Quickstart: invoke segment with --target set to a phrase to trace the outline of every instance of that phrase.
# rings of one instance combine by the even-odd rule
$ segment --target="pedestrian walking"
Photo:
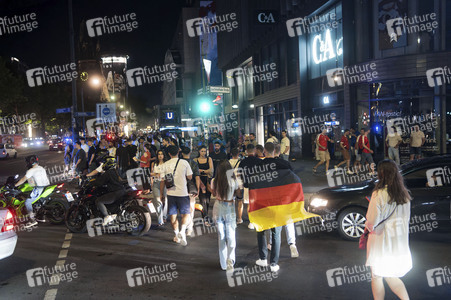
[[[207,156],[206,146],[199,146],[199,157],[194,160],[198,163],[200,174],[201,184],[199,194],[199,199],[203,208],[202,211],[202,216],[204,220],[205,226],[210,226],[208,219],[208,213],[210,201],[211,194],[209,186],[213,173],[214,168],[213,166],[213,162],[212,158]]]
[[[375,166],[372,155],[374,151],[370,149],[370,145],[369,138],[370,129],[368,128],[364,130],[364,135],[359,141],[361,145],[363,148],[361,156],[361,165],[363,165],[368,164],[371,171],[371,175],[375,175]]]
[[[367,213],[365,226],[370,233],[368,237],[367,246],[367,255],[366,266],[370,266],[372,271],[372,290],[374,299],[378,300],[384,299],[385,293],[383,280],[384,278],[391,290],[401,299],[409,299],[408,293],[401,279],[412,267],[412,259],[409,244],[409,225],[411,206],[410,202],[411,198],[410,194],[404,184],[403,178],[395,162],[391,160],[384,160],[378,164],[378,180],[372,194]]]
[[[397,132],[397,128],[394,126],[392,126],[393,131],[388,130],[388,133],[386,139],[386,144],[388,148],[388,155],[389,159],[394,160],[399,166],[400,164],[399,146],[402,142],[402,138]]]
[[[187,227],[190,222],[190,201],[187,188],[187,180],[192,180],[192,171],[188,162],[182,159],[178,158],[179,148],[172,145],[168,147],[168,152],[171,158],[171,159],[164,163],[164,172],[165,180],[160,183],[160,195],[161,199],[165,198],[164,190],[166,181],[172,182],[173,186],[167,187],[168,209],[168,214],[171,218],[171,222],[175,235],[173,239],[174,242],[179,243],[183,246],[187,246],[186,233]],[[178,211],[182,218],[182,223],[179,231],[179,224],[177,217]]]
[[[327,135],[327,129],[324,128],[321,133],[316,139],[316,143],[318,147],[318,153],[320,160],[313,168],[313,172],[316,173],[318,167],[323,164],[325,163],[325,174],[329,173],[328,172],[329,165],[330,161],[330,154],[328,148],[328,142],[334,143]]]
[[[153,196],[152,203],[155,209],[157,216],[158,226],[164,226],[164,220],[167,214],[167,203],[166,199],[163,199],[159,196],[161,195],[160,186],[161,181],[164,180],[164,173],[163,166],[166,161],[165,156],[163,150],[159,150],[157,153],[157,160],[151,164],[151,174],[152,190]],[[164,187],[163,194],[167,194],[166,186]],[[162,200],[166,202],[164,204]]]
[[[218,238],[218,243],[220,263],[222,270],[233,271],[235,262],[236,237],[235,235],[236,225],[235,203],[234,204],[235,195],[241,198],[241,191],[237,180],[234,174],[229,172],[233,169],[228,161],[224,160],[218,166],[218,171],[215,177],[212,181],[212,191],[216,198],[216,199],[213,209],[213,221],[217,224]]]
[[[424,145],[425,141],[425,137],[424,133],[420,130],[418,125],[415,125],[413,131],[411,132],[410,139],[410,160],[419,159],[422,157],[422,153],[421,148]]]
[[[238,178],[238,169],[240,164],[239,153],[239,148],[235,148],[231,150],[231,154],[232,158],[229,161],[230,164],[235,171],[234,173],[236,178]],[[237,212],[237,217],[236,221],[237,225],[243,223],[242,217],[244,204],[243,201],[243,197],[242,196],[236,198]],[[243,189],[240,194],[243,195]]]
[[[334,166],[335,169],[339,168],[341,165],[346,164],[347,168],[347,174],[351,175],[354,174],[350,169],[350,162],[351,158],[350,153],[350,146],[349,142],[348,137],[350,133],[349,129],[345,129],[345,131],[341,138],[340,142],[340,146],[343,159],[343,161],[339,163],[340,164]]]
[[[182,146],[182,158],[188,162],[192,170],[193,174],[193,178],[188,183],[188,191],[190,199],[190,213],[191,219],[187,229],[187,236],[192,236],[194,223],[194,218],[196,198],[199,194],[200,186],[201,184],[199,167],[197,162],[190,158],[191,151],[190,147]]]

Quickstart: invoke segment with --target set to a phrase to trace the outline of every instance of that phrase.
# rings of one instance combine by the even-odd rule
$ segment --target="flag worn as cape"
[[[288,169],[276,170],[271,172],[271,176],[268,181],[268,177],[264,178],[257,175],[249,177],[249,208],[248,213],[251,224],[253,223],[257,231],[260,231],[293,223],[312,217],[319,217],[318,215],[307,212],[304,207],[304,196],[302,186],[300,179],[295,173]]]

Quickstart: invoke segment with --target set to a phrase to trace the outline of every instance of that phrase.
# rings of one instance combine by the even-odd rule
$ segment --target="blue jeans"
[[[154,181],[154,183],[152,187],[153,196],[152,203],[153,204],[156,211],[158,222],[158,224],[163,224],[163,218],[164,214],[163,209],[163,205],[160,196],[160,181]],[[166,187],[165,189],[165,195],[166,193]],[[167,204],[166,206],[165,205],[167,211]]]
[[[395,161],[398,165],[400,164],[399,149],[400,148],[396,148],[390,147],[388,149],[388,155],[390,159]]]
[[[281,226],[279,227],[271,228],[271,235],[272,235],[270,263],[273,264],[277,264],[279,259],[280,252],[281,236],[281,232],[282,228]],[[267,245],[266,237],[265,232],[268,230],[263,230],[265,231],[257,232],[258,245],[259,249],[259,256],[261,260],[266,260],[268,252]]]
[[[285,229],[287,241],[288,245],[296,244],[296,239],[295,228],[293,223],[291,223],[283,226]],[[272,242],[272,233],[270,230],[269,233],[270,245]]]
[[[26,199],[24,205],[26,209],[28,214],[33,217],[34,217],[33,208],[32,204],[42,193],[44,191],[45,187],[34,187],[34,188],[30,195],[30,198]]]
[[[221,269],[226,270],[227,266],[227,259],[231,260],[233,265],[235,263],[235,259],[236,239],[235,235],[236,223],[235,205],[234,202],[225,202],[216,200],[213,208],[213,219],[217,225],[218,238],[219,254]]]

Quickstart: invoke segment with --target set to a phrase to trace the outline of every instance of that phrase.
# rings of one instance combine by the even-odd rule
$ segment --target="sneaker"
[[[268,265],[268,264],[266,260],[258,259],[255,264],[262,267],[267,267]]]
[[[238,225],[243,223],[243,220],[241,219],[239,220],[237,220],[236,224]]]
[[[186,246],[187,245],[186,234],[181,232],[179,232],[177,238],[178,236],[179,241],[180,239],[180,243],[182,246]]]
[[[229,272],[233,271],[234,269],[234,265],[232,260],[231,259],[227,259],[227,267],[226,271]]]
[[[334,165],[334,169],[337,170],[339,167],[336,165]]]
[[[192,237],[193,235],[193,229],[191,228],[187,230],[187,232],[186,236]]]
[[[325,175],[330,175],[331,174],[331,170],[327,170],[326,172],[325,170]]]
[[[271,264],[270,266],[271,272],[278,272],[280,268],[279,265],[275,264]]]
[[[256,229],[255,228],[253,224],[251,223],[249,223],[248,228],[252,230]]]
[[[347,173],[349,175],[354,175],[354,173],[352,171],[348,170]]]
[[[290,245],[291,256],[292,258],[296,258],[300,256],[299,255],[296,245],[292,244],[293,245]]]
[[[27,222],[24,226],[26,228],[28,228],[38,225],[38,223],[35,219],[31,219],[31,220]]]
[[[312,168],[313,173],[316,173],[317,171],[317,169],[316,168]]]
[[[176,243],[180,243],[180,239],[176,236],[174,236],[173,241]]]
[[[109,215],[104,218],[103,226],[105,226],[115,220],[117,216],[116,214],[112,214],[114,215]]]

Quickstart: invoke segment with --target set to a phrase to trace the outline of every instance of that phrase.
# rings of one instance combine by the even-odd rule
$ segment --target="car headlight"
[[[328,202],[328,200],[320,198],[313,198],[310,203],[311,206],[316,207],[322,207],[327,206]]]

